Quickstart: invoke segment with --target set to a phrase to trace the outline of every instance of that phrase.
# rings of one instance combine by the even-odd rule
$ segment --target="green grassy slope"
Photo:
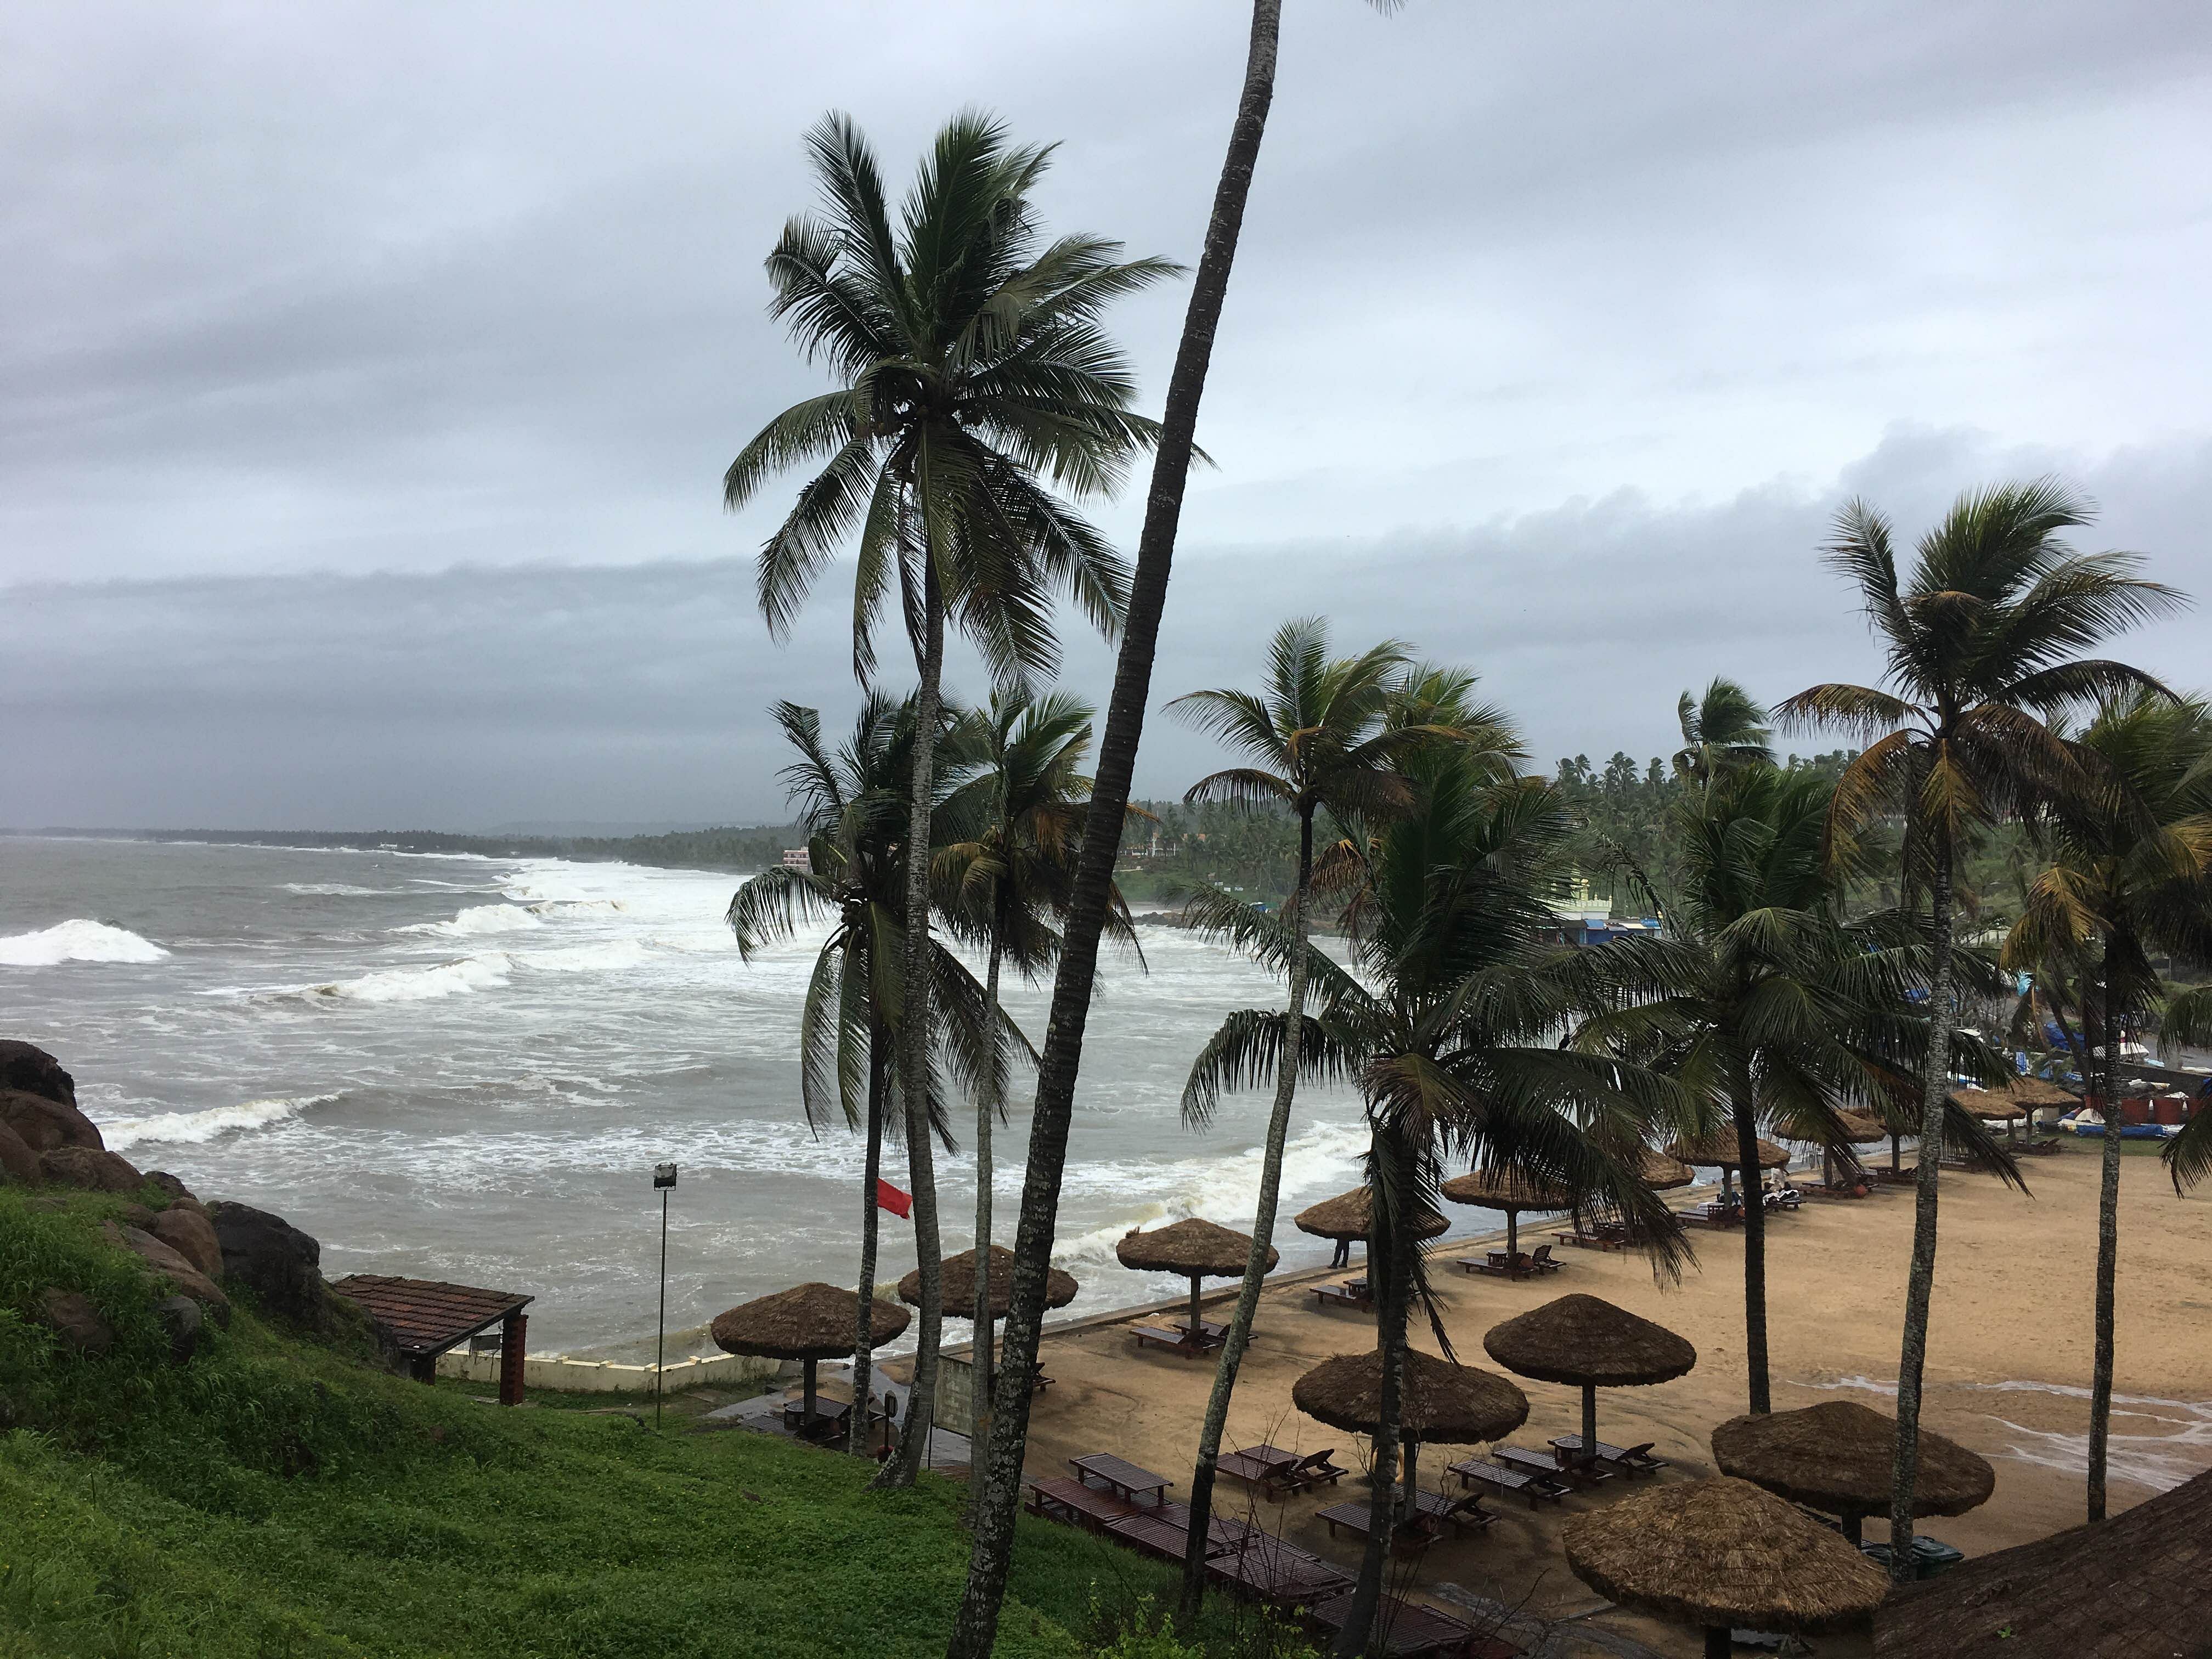
[[[276,1330],[245,1309],[185,1367],[169,1364],[151,1286],[96,1228],[120,1201],[83,1194],[53,1212],[0,1188],[0,1655],[264,1659],[270,1656],[595,1656],[902,1655],[940,1653],[965,1569],[963,1491],[939,1478],[904,1493],[866,1492],[867,1465],[739,1431],[654,1432],[629,1415],[491,1407],[455,1387],[422,1388]],[[1080,1533],[1024,1520],[1000,1652],[1009,1659],[1082,1654],[1102,1622],[1152,1596],[1170,1600],[1166,1571]],[[114,1350],[98,1359],[64,1352],[30,1316],[48,1284],[89,1294],[118,1334]]]

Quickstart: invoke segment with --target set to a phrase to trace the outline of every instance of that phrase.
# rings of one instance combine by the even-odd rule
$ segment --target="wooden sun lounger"
[[[1290,1492],[1304,1492],[1325,1485],[1333,1485],[1350,1471],[1334,1464],[1332,1447],[1303,1457],[1281,1474],[1280,1480]]]
[[[1392,1659],[1516,1659],[1521,1650],[1509,1644],[1480,1637],[1471,1626],[1433,1609],[1386,1595],[1378,1601],[1370,1628],[1370,1652],[1390,1656]],[[1307,1610],[1307,1619],[1330,1635],[1341,1631],[1349,1619],[1352,1596],[1348,1592],[1317,1603]]]
[[[1309,1287],[1310,1293],[1316,1297],[1317,1308],[1333,1304],[1363,1309],[1371,1306],[1371,1299],[1364,1294],[1354,1291],[1346,1285],[1322,1283]]]
[[[1139,1506],[1118,1494],[1066,1476],[1027,1481],[1030,1510],[1039,1516],[1102,1532],[1109,1523],[1139,1511]]]
[[[1186,1356],[1205,1354],[1221,1346],[1224,1339],[1200,1334],[1195,1340],[1186,1329],[1139,1325],[1131,1328],[1140,1347],[1149,1346],[1166,1348]]]
[[[1557,1232],[1553,1237],[1563,1245],[1610,1251],[1625,1251],[1630,1247],[1625,1236],[1607,1231],[1594,1232]]]
[[[1234,1517],[1216,1513],[1209,1516],[1208,1530],[1209,1544],[1224,1548],[1247,1547],[1254,1538],[1267,1536],[1262,1529]],[[1190,1515],[1188,1506],[1179,1503],[1164,1502],[1146,1513],[1154,1514],[1164,1522],[1187,1531]]]
[[[1651,1475],[1670,1464],[1652,1455],[1652,1442],[1620,1449],[1600,1440],[1595,1443],[1590,1452],[1595,1461],[1632,1478]],[[1584,1460],[1581,1437],[1577,1433],[1553,1437],[1549,1443],[1561,1467],[1581,1464]]]
[[[1547,1243],[1536,1246],[1528,1259],[1530,1266],[1539,1273],[1552,1273],[1560,1271],[1562,1264],[1553,1259],[1553,1246]]]
[[[1484,1486],[1502,1495],[1525,1498],[1532,1512],[1542,1501],[1559,1502],[1571,1490],[1556,1477],[1556,1470],[1550,1474],[1523,1472],[1474,1457],[1448,1466],[1448,1472],[1456,1475],[1468,1486]]]
[[[1282,1496],[1282,1477],[1300,1461],[1295,1454],[1282,1452],[1268,1444],[1222,1454],[1217,1461],[1218,1472],[1264,1490],[1272,1497]]]
[[[1372,1511],[1369,1499],[1363,1498],[1334,1504],[1319,1510],[1316,1516],[1328,1526],[1332,1539],[1341,1526],[1364,1541],[1369,1535]],[[1443,1529],[1426,1512],[1420,1511],[1396,1526],[1390,1545],[1392,1553],[1401,1556],[1419,1553],[1433,1543]]]
[[[1558,1456],[1517,1446],[1500,1445],[1493,1448],[1493,1457],[1502,1465],[1541,1478],[1547,1478],[1578,1490],[1597,1485],[1613,1477],[1612,1471],[1580,1462],[1571,1465],[1560,1462]]]
[[[1504,1251],[1492,1251],[1484,1258],[1459,1258],[1456,1264],[1470,1275],[1478,1273],[1516,1279],[1528,1277],[1538,1270],[1533,1266],[1531,1258],[1525,1253],[1512,1258]]]
[[[1131,1513],[1105,1526],[1105,1534],[1158,1559],[1178,1563],[1183,1560],[1188,1537],[1187,1526],[1146,1510]],[[1209,1557],[1233,1547],[1231,1540],[1209,1526],[1207,1552]]]
[[[1206,1573],[1216,1583],[1276,1606],[1311,1602],[1352,1589],[1353,1581],[1348,1574],[1292,1546],[1264,1535],[1207,1559]]]

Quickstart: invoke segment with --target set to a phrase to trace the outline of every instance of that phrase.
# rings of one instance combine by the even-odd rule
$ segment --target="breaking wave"
[[[409,925],[393,931],[454,938],[482,936],[543,927],[543,922],[527,908],[500,903],[466,907],[450,921]]]
[[[282,890],[301,896],[381,896],[404,890],[371,888],[340,883],[289,883],[282,884]]]
[[[337,1100],[337,1094],[257,1100],[194,1112],[159,1114],[101,1123],[101,1135],[109,1150],[121,1152],[143,1144],[201,1145],[232,1133],[261,1129],[293,1119],[311,1107]]]
[[[66,921],[42,931],[0,937],[0,965],[27,967],[58,965],[65,963],[151,963],[168,957],[169,951],[130,931],[93,920],[79,918]]]
[[[432,965],[380,970],[354,979],[312,988],[312,994],[370,1003],[416,1002],[502,988],[507,984],[513,961],[503,953],[493,952]]]

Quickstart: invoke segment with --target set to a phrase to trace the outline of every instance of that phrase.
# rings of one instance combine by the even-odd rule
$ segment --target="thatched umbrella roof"
[[[1875,1144],[1887,1138],[1890,1132],[1885,1125],[1863,1114],[1844,1111],[1837,1114],[1837,1120],[1843,1128],[1847,1140],[1855,1145]]]
[[[2032,1109],[2028,1104],[2020,1102],[2005,1091],[1962,1088],[1950,1092],[1949,1099],[1972,1115],[1984,1121],[2001,1121],[2029,1116]]]
[[[1645,1148],[1641,1156],[1639,1176],[1645,1186],[1655,1191],[1665,1191],[1690,1184],[1695,1178],[1694,1172],[1688,1165],[1659,1151]]]
[[[1750,1480],[1781,1496],[1826,1512],[1841,1515],[1887,1512],[1897,1430],[1894,1418],[1854,1401],[1832,1401],[1795,1410],[1732,1418],[1714,1429],[1711,1438],[1717,1465],[1727,1474]],[[1917,1516],[1959,1515],[1989,1499],[1996,1474],[1989,1462],[1955,1442],[1922,1428],[1913,1512]]]
[[[974,1310],[975,1252],[972,1249],[941,1260],[941,1302],[945,1316],[971,1319]],[[1016,1260],[1012,1252],[1001,1246],[992,1246],[988,1279],[993,1319],[1005,1317],[1011,1309],[1012,1285]],[[1046,1306],[1061,1308],[1073,1300],[1079,1287],[1075,1279],[1061,1270],[1048,1267]],[[918,1307],[921,1298],[921,1277],[919,1267],[900,1279],[897,1289],[900,1300]]]
[[[1543,1185],[1515,1170],[1470,1172],[1443,1182],[1442,1194],[1451,1201],[1505,1212],[1529,1210],[1554,1211],[1571,1209],[1577,1201],[1576,1194],[1567,1189]]]
[[[1366,1240],[1370,1236],[1371,1222],[1371,1200],[1369,1189],[1363,1186],[1314,1205],[1294,1217],[1295,1224],[1302,1231],[1318,1237],[1352,1241]],[[1449,1229],[1448,1220],[1433,1212],[1418,1220],[1413,1229],[1414,1237],[1423,1239],[1436,1237]]]
[[[1887,1593],[1889,1583],[1882,1569],[1833,1531],[1751,1483],[1726,1477],[1662,1486],[1566,1518],[1560,1534],[1571,1569],[1608,1600],[1671,1620],[1711,1630],[1737,1626],[1808,1633],[1863,1625]]]
[[[1243,1277],[1249,1262],[1253,1237],[1202,1218],[1192,1218],[1148,1231],[1134,1231],[1126,1235],[1116,1246],[1116,1256],[1124,1266],[1137,1270],[1163,1272],[1194,1279],[1205,1277]],[[1267,1254],[1267,1269],[1271,1272],[1279,1261],[1279,1252],[1270,1245]]]
[[[709,1333],[716,1345],[730,1353],[788,1360],[813,1360],[848,1357],[854,1352],[859,1298],[853,1290],[813,1281],[732,1308],[714,1318]],[[903,1308],[878,1300],[872,1316],[872,1337],[878,1343],[894,1340],[906,1329],[910,1316]]]
[[[1667,1154],[1681,1163],[1691,1165],[1734,1169],[1742,1163],[1736,1136],[1731,1132],[1721,1132],[1699,1138],[1694,1141],[1675,1140],[1666,1148]],[[1757,1142],[1758,1166],[1763,1169],[1783,1168],[1789,1163],[1789,1154],[1784,1149],[1762,1139]]]
[[[2206,1472],[2111,1517],[1971,1559],[1930,1580],[1902,1588],[1878,1613],[1874,1642],[1877,1659],[2142,1659],[2142,1655],[2199,1654],[2212,1624],[2212,1472]]]
[[[1458,1365],[1409,1348],[1403,1357],[1401,1432],[1410,1442],[1455,1443],[1494,1441],[1518,1429],[1526,1420],[1529,1404],[1521,1390],[1507,1379],[1478,1369]],[[1330,1425],[1352,1432],[1373,1433],[1379,1421],[1382,1356],[1379,1351],[1334,1357],[1305,1373],[1293,1384],[1293,1401],[1299,1410]]]
[[[2013,1108],[2003,1115],[2019,1116],[2028,1111],[2045,1108],[2071,1108],[2080,1104],[2081,1097],[2055,1083],[2031,1077],[2015,1077],[2002,1084],[1983,1089],[1963,1088],[1953,1091],[1949,1097],[1971,1111],[1979,1107]]]
[[[1686,1374],[1697,1363],[1695,1346],[1676,1334],[1602,1299],[1574,1292],[1492,1326],[1483,1340],[1489,1356],[1514,1373],[1540,1381],[1581,1386],[1610,1387],[1656,1384]]]

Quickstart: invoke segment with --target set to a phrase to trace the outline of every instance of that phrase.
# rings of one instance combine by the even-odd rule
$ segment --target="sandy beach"
[[[1972,1556],[2041,1537],[2082,1520],[2098,1173],[2095,1143],[2069,1144],[2061,1156],[2027,1160],[2033,1196],[2022,1197],[1986,1176],[1945,1172],[1926,1425],[1990,1458],[1999,1473],[1995,1498],[1979,1511],[1929,1522],[1926,1530]],[[2154,1156],[2132,1146],[2124,1164],[2112,1499],[2117,1511],[2212,1464],[2212,1198],[2178,1199]],[[1492,1366],[1480,1340],[1491,1324],[1571,1290],[1598,1295],[1684,1334],[1698,1348],[1698,1367],[1674,1382],[1600,1395],[1600,1434],[1618,1444],[1652,1440],[1673,1480],[1711,1473],[1710,1430],[1745,1408],[1740,1234],[1697,1232],[1698,1262],[1678,1285],[1658,1285],[1641,1257],[1567,1249],[1562,1272],[1524,1283],[1465,1275],[1451,1265],[1465,1242],[1445,1244],[1432,1261],[1452,1342],[1463,1362]],[[1812,1202],[1770,1229],[1771,1352],[1777,1409],[1844,1397],[1890,1408],[1912,1226],[1909,1188],[1851,1202]],[[1057,1384],[1035,1407],[1030,1447],[1031,1474],[1063,1474],[1068,1457],[1109,1450],[1174,1479],[1184,1492],[1213,1366],[1136,1346],[1121,1316],[1047,1335],[1042,1360]],[[1557,1540],[1562,1514],[1613,1501],[1618,1484],[1539,1511],[1494,1500],[1500,1519],[1484,1534],[1437,1544],[1421,1566],[1416,1589],[1448,1606],[1455,1588],[1587,1630],[1592,1653],[1614,1632],[1668,1655],[1699,1652],[1692,1633],[1605,1606],[1567,1571]],[[1316,1309],[1308,1274],[1270,1286],[1238,1387],[1227,1443],[1338,1449],[1340,1462],[1360,1464],[1365,1444],[1301,1415],[1290,1402],[1293,1381],[1322,1358],[1371,1346],[1371,1321],[1358,1310]],[[1340,1492],[1270,1503],[1224,1480],[1222,1502],[1325,1558],[1355,1565],[1356,1540],[1331,1540],[1316,1510],[1367,1487],[1356,1477]],[[1579,1395],[1564,1387],[1523,1381],[1533,1409],[1514,1443],[1533,1447],[1578,1427]],[[1423,1449],[1424,1486],[1473,1449]],[[1864,1653],[1863,1638],[1822,1638],[1820,1654]]]

